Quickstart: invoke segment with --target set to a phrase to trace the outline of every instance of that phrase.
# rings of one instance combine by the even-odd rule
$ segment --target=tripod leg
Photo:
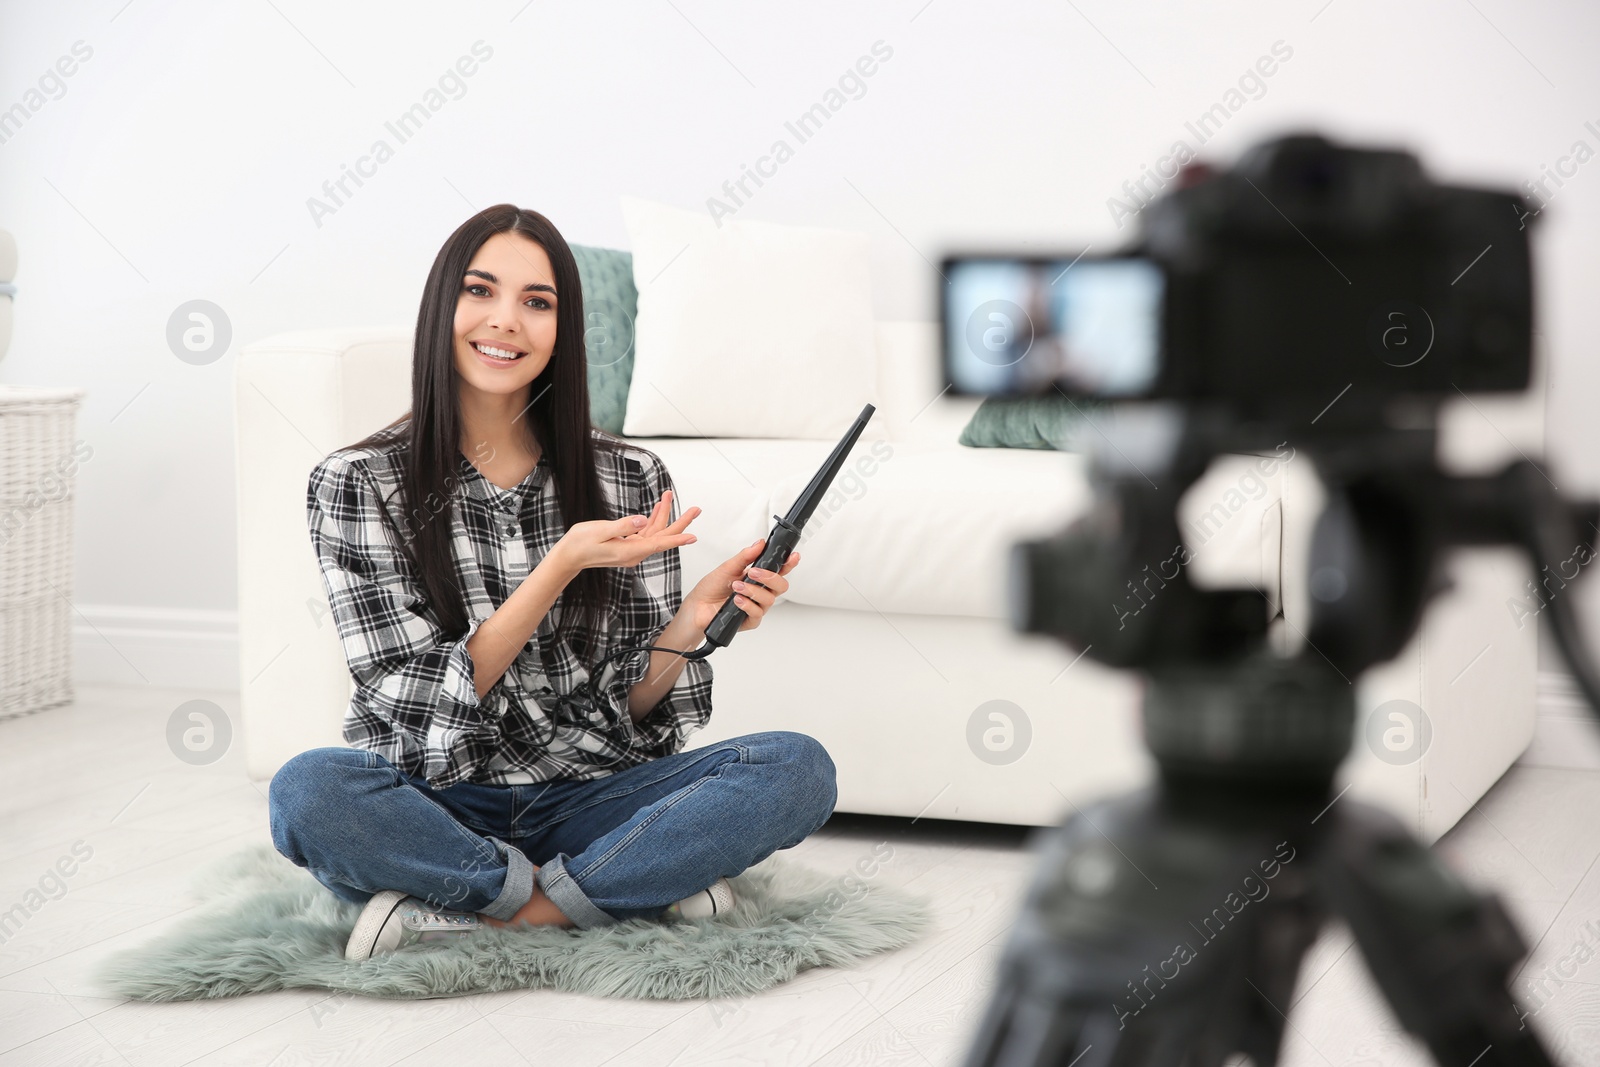
[[[1234,1052],[1245,1051],[1259,1067],[1275,1065],[1285,1023],[1261,1001],[1288,1002],[1304,951],[1314,939],[1323,916],[1307,861],[1285,846],[1283,824],[1305,823],[1298,812],[1288,818],[1251,800],[1214,802],[1202,813],[1192,801],[1175,802],[1160,792],[1146,792],[1090,805],[1045,839],[1033,883],[1002,959],[996,990],[969,1051],[968,1067],[1218,1067]]]
[[[1507,986],[1511,969],[1528,951],[1497,897],[1472,890],[1388,814],[1358,802],[1348,802],[1337,811],[1314,874],[1329,909],[1346,918],[1373,975],[1402,1025],[1426,1042],[1437,1062],[1448,1067],[1516,1067],[1552,1064],[1549,1054],[1523,1022]]]

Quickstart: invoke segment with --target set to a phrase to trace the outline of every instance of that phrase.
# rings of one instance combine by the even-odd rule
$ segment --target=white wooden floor
[[[300,991],[201,1003],[148,1005],[105,998],[85,977],[93,962],[110,950],[142,941],[181,920],[190,873],[198,864],[268,838],[264,786],[245,777],[238,747],[209,768],[181,764],[165,747],[166,718],[182,701],[203,696],[236,713],[233,694],[86,687],[75,704],[0,724],[0,911],[11,907],[80,840],[93,849],[57,899],[48,899],[0,949],[0,1067],[15,1065],[406,1065],[470,1063],[593,1065],[820,1064],[958,1064],[989,991],[993,969],[1030,871],[1018,829],[840,817],[795,850],[811,866],[841,870],[888,840],[895,852],[879,877],[936,897],[940,929],[923,942],[850,971],[818,970],[745,1002],[644,1003],[535,991],[402,1003]],[[1574,710],[1542,713],[1540,735],[1528,754],[1438,846],[1467,873],[1503,894],[1533,949],[1515,987],[1562,1064],[1600,1066],[1600,733]],[[1335,930],[1309,956],[1289,1019],[1285,1062],[1295,1067],[1427,1063],[1420,1046],[1399,1032],[1343,932]]]

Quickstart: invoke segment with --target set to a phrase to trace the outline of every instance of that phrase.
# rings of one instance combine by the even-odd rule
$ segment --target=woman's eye
[[[488,287],[482,284],[468,284],[463,290],[475,296],[489,296]],[[526,302],[534,304],[536,310],[550,310],[551,306],[544,298],[535,297]]]

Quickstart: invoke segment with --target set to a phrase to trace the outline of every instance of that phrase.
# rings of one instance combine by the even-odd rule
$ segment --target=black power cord
[[[709,642],[694,650],[686,651],[651,645],[622,648],[602,658],[588,677],[569,694],[556,694],[555,709],[571,711],[579,719],[587,719],[592,711],[603,703],[596,690],[596,681],[603,673],[607,664],[619,657],[639,652],[663,651],[678,655],[692,661],[706,659],[719,645]]]

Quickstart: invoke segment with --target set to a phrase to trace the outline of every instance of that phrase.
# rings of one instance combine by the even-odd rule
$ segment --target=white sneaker
[[[450,910],[397,890],[387,890],[375,894],[365,905],[347,942],[345,957],[349,960],[361,960],[396,951],[420,943],[461,939],[483,928],[483,921],[474,913]]]
[[[736,899],[730,884],[726,878],[719,877],[710,887],[671,905],[666,910],[664,918],[687,920],[709,918],[728,913],[735,905]]]

